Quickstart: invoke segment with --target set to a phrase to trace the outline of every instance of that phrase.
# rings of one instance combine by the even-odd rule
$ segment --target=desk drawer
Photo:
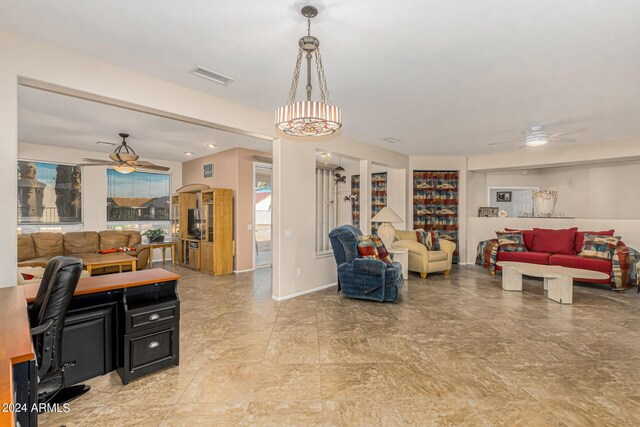
[[[178,363],[179,351],[179,331],[177,323],[149,329],[132,334],[125,335],[125,354],[123,380],[125,384],[134,379]]]
[[[171,301],[164,303],[151,305],[127,311],[126,314],[126,334],[147,328],[175,322],[179,320],[179,301]]]

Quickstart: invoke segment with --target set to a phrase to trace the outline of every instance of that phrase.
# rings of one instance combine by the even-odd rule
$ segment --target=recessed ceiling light
[[[188,156],[192,156],[194,154],[191,152],[184,152],[184,154]]]
[[[216,145],[212,144],[207,144],[207,147],[212,148],[212,149],[216,147]]]
[[[391,143],[398,143],[402,141],[398,139],[393,137],[387,137],[382,139],[385,141]]]

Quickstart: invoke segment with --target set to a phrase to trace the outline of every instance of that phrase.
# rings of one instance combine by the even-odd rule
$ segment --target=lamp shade
[[[387,206],[381,210],[372,218],[371,222],[375,222],[400,223],[405,221],[397,215],[391,208]]]

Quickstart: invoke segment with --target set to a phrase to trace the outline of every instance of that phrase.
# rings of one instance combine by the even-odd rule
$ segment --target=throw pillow
[[[528,252],[528,251],[524,243],[523,234],[520,232],[503,232],[497,231],[496,233],[499,245],[499,251],[506,252]]]
[[[560,230],[551,229],[533,228],[534,237],[532,250],[535,252],[549,253],[554,254],[560,254],[575,255],[575,251],[574,247],[575,241],[575,236],[577,231],[577,227],[567,229],[558,229]]]
[[[375,245],[369,235],[364,235],[360,236],[357,236],[357,250],[360,257],[365,258],[374,259],[378,259],[378,253]]]
[[[620,240],[620,236],[615,236],[597,235],[586,233],[584,237],[584,241],[582,249],[578,256],[586,258],[597,258],[611,260],[613,257],[614,252]]]
[[[597,235],[602,236],[614,236],[615,230],[611,229],[612,230],[600,231],[577,231],[575,239],[575,249],[576,253],[580,253],[583,247],[585,234]]]
[[[422,229],[413,230],[416,232],[417,241],[422,244],[426,247],[428,251],[439,251],[440,247],[438,235],[437,231],[433,231],[427,232]]]
[[[517,229],[505,228],[506,233],[507,232],[521,232],[523,237],[524,244],[527,251],[532,251],[533,249],[534,233],[532,229],[530,230],[523,230]]]
[[[388,251],[384,245],[380,237],[376,236],[371,236],[371,240],[374,244],[377,251],[378,259],[384,262],[389,266],[393,266],[393,264]]]

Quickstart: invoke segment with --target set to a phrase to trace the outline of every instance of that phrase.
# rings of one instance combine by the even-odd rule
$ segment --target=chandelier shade
[[[318,39],[311,35],[310,25],[311,19],[316,16],[318,12],[314,6],[304,6],[301,11],[302,15],[307,18],[308,28],[308,34],[298,41],[299,48],[287,105],[276,108],[275,123],[276,128],[289,135],[299,137],[318,137],[330,135],[342,127],[342,109],[331,104],[319,48],[320,43]],[[303,56],[306,60],[306,101],[296,101],[296,96],[301,66],[303,61]],[[315,62],[319,89],[321,100],[317,101],[312,101],[312,61],[315,57]]]
[[[342,126],[342,111],[340,107],[335,106],[317,101],[299,101],[288,105],[280,107],[276,110],[276,127],[286,134],[294,136],[324,136],[332,134]]]

